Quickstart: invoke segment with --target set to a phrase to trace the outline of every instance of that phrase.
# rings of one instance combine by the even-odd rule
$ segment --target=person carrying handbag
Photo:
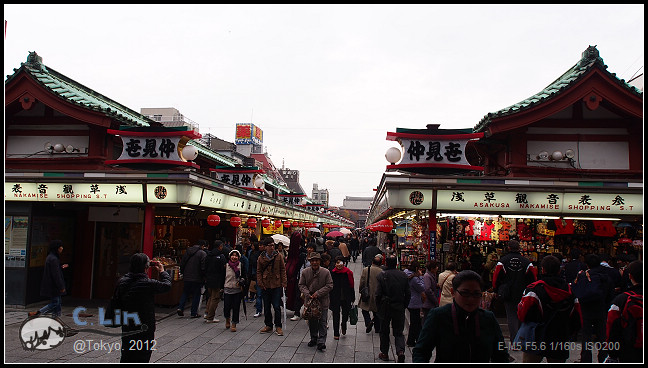
[[[330,271],[324,267],[320,267],[321,257],[318,252],[312,252],[309,256],[310,267],[303,269],[299,279],[299,290],[304,298],[304,306],[308,305],[311,299],[318,299],[322,313],[319,319],[312,319],[308,320],[310,336],[309,347],[317,345],[317,349],[321,351],[326,349],[327,326],[326,326],[329,304],[329,294],[333,288],[333,282]]]

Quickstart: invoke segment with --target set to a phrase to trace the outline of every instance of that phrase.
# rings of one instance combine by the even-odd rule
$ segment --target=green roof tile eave
[[[616,75],[608,71],[606,66],[601,58],[597,56],[589,59],[584,56],[580,61],[538,93],[524,100],[500,110],[485,115],[473,129],[474,132],[478,132],[485,131],[488,126],[492,122],[492,118],[508,116],[525,110],[535,104],[545,102],[558,96],[562,92],[582,79],[587,73],[595,68],[599,69],[617,81],[620,85],[639,97],[643,98],[643,93],[639,89],[616,77]],[[598,55],[598,50],[595,54]]]

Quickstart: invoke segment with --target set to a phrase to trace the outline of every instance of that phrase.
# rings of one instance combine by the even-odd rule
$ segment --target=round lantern
[[[283,221],[283,226],[287,228],[290,228],[291,226],[291,222],[289,221],[285,221],[284,223]]]
[[[261,223],[263,227],[264,228],[268,228],[270,226],[271,222],[269,219],[263,219],[261,222]]]
[[[305,223],[304,225],[304,222],[299,222],[299,227],[304,227]]]
[[[239,217],[232,217],[230,220],[230,222],[231,226],[235,227],[239,227],[241,224],[241,218]]]
[[[299,227],[299,222],[295,221],[293,222],[292,223],[292,227]]]
[[[192,161],[197,158],[198,154],[198,151],[196,147],[189,145],[185,145],[182,150],[181,153],[183,158],[188,161]]]
[[[282,221],[280,220],[276,220],[275,223],[275,228],[278,228],[282,226]]]
[[[218,226],[220,223],[220,217],[217,215],[213,214],[208,216],[207,221],[208,225],[213,226]]]
[[[247,221],[247,226],[250,228],[256,228],[257,224],[257,222],[256,218],[249,218]]]
[[[375,224],[375,228],[377,231],[386,232],[390,232],[393,228],[393,222],[388,219],[384,219],[386,220],[382,220]]]
[[[386,151],[385,156],[388,162],[392,164],[392,165],[399,161],[401,158],[401,150],[395,147],[391,147]]]

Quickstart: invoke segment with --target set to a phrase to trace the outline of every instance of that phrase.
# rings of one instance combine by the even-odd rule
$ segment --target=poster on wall
[[[27,216],[5,216],[5,267],[24,268],[26,265],[26,259],[27,239],[29,220]]]

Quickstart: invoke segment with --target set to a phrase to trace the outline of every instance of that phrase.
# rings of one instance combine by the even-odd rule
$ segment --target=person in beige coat
[[[439,306],[440,307],[444,305],[452,303],[453,299],[452,288],[452,281],[457,273],[456,268],[456,262],[451,261],[447,263],[446,270],[440,274],[438,279],[439,287],[441,291]]]
[[[285,263],[284,259],[281,253],[277,252],[273,239],[270,237],[263,240],[265,251],[259,255],[257,262],[257,284],[262,291],[262,295],[264,308],[264,321],[265,325],[260,331],[260,333],[271,333],[273,329],[273,323],[276,327],[275,332],[278,336],[283,336],[281,312],[281,300],[283,293],[283,288],[287,288],[287,279]],[[274,322],[273,320],[272,311],[274,309]]]
[[[358,291],[364,287],[367,283],[367,279],[369,279],[369,284],[370,296],[368,301],[364,301],[360,298],[358,298],[359,301],[358,306],[361,310],[365,321],[366,333],[370,333],[373,327],[376,333],[380,333],[380,319],[378,315],[378,307],[375,298],[376,290],[378,285],[377,276],[384,270],[380,267],[383,258],[382,254],[379,254],[374,257],[370,266],[363,269],[358,287]],[[370,315],[370,311],[373,315],[373,320]]]
[[[310,267],[303,269],[300,276],[298,285],[301,293],[304,297],[304,305],[312,298],[316,299],[320,302],[321,318],[314,320],[309,320],[308,323],[310,335],[309,348],[317,345],[317,349],[321,351],[327,348],[325,345],[327,334],[327,324],[328,310],[330,302],[329,298],[329,294],[333,288],[333,280],[329,270],[324,267],[320,267],[321,257],[318,252],[313,252],[307,257],[310,263]]]

